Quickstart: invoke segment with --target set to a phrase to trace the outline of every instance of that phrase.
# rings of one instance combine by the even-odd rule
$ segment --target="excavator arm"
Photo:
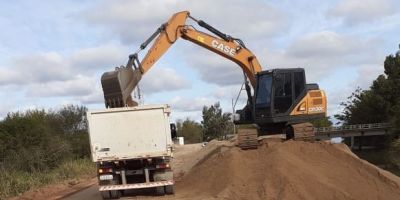
[[[142,77],[175,42],[180,38],[184,39],[207,49],[234,62],[241,67],[244,73],[253,87],[254,88],[256,84],[255,74],[262,70],[261,66],[256,57],[251,51],[246,48],[243,42],[239,39],[234,38],[219,31],[201,20],[198,20],[191,16],[189,12],[183,11],[175,14],[170,18],[168,22],[160,26],[140,47],[135,53],[130,55],[126,66],[122,66],[111,72],[104,73],[102,77],[102,83],[106,107],[118,107],[131,106],[135,105],[131,98],[131,94]],[[192,19],[200,26],[208,30],[216,36],[199,31],[192,26],[185,24],[188,18]],[[138,58],[138,53],[147,47],[153,40],[154,42],[141,62]],[[251,98],[250,90],[248,86],[248,97]]]

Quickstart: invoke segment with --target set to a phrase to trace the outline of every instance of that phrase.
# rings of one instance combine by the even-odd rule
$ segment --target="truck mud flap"
[[[145,183],[128,184],[122,185],[103,185],[99,186],[99,191],[119,190],[135,189],[146,188],[159,187],[163,186],[174,185],[174,181],[173,180],[170,180],[166,181],[161,181]]]

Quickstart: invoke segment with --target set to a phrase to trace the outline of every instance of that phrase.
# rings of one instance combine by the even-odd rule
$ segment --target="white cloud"
[[[0,107],[0,120],[4,119],[2,118],[4,117],[8,114],[15,105],[12,104],[8,102],[7,104],[7,102],[5,103],[1,106]]]
[[[73,68],[77,68],[81,71],[89,71],[94,72],[92,71],[108,70],[112,69],[121,65],[125,65],[128,59],[128,51],[126,47],[108,44],[106,45],[102,45],[94,47],[80,49],[74,52],[70,57],[66,59],[70,64]]]
[[[289,55],[300,58],[312,56],[317,57],[321,57],[344,56],[347,54],[362,50],[362,43],[352,38],[347,37],[331,31],[320,31],[322,32],[311,33],[301,37],[296,40],[288,47],[287,51]]]
[[[171,68],[161,68],[161,65],[160,68],[158,67],[153,68],[144,75],[140,83],[140,86],[144,94],[150,94],[159,92],[164,91],[171,91],[184,89],[189,88],[191,87],[190,82],[186,79],[178,74],[177,74],[175,70]]]
[[[180,111],[201,111],[204,106],[211,105],[214,103],[211,99],[205,97],[185,98],[178,96],[179,97],[175,97],[170,100],[169,103],[170,104],[172,109]]]
[[[202,120],[202,112],[201,110],[193,111],[181,111],[172,109],[171,116],[171,122],[175,123],[179,120],[184,120],[188,118],[188,119],[196,121],[200,123]]]
[[[203,51],[197,51],[189,49],[185,58],[185,61],[189,64],[187,64],[198,72],[199,72],[201,79],[206,82],[216,84],[221,86],[230,85],[235,85],[243,83],[244,79],[243,72],[239,65],[233,62],[211,52]]]
[[[98,103],[103,100],[99,97],[100,79],[96,73],[103,72],[107,65],[107,70],[111,70],[114,68],[110,64],[118,65],[124,52],[118,46],[108,45],[102,45],[95,47],[81,49],[73,52],[71,56],[63,56],[55,52],[32,54],[11,59],[9,67],[0,67],[0,82],[3,87],[11,87],[14,89],[10,92],[22,92],[28,98],[71,97],[82,103]]]
[[[280,68],[301,67],[306,69],[307,77],[309,81],[319,81],[328,76],[335,71],[345,67],[358,68],[361,66],[368,64],[379,64],[379,57],[382,53],[380,50],[378,40],[362,40],[350,36],[342,35],[332,31],[322,31],[301,36],[293,41],[286,50],[268,51],[265,53],[267,54],[265,62],[272,68]]]
[[[285,16],[278,10],[264,2],[258,1],[234,0],[225,0],[215,1],[211,0],[195,1],[181,1],[175,0],[171,1],[155,0],[152,1],[142,0],[135,1],[123,0],[121,1],[104,1],[100,4],[85,11],[81,14],[90,25],[97,25],[111,31],[114,35],[118,35],[123,43],[129,43],[143,41],[163,23],[167,21],[173,13],[184,10],[190,11],[192,15],[207,22],[236,37],[242,36],[248,38],[258,37],[264,39],[280,33],[285,27]]]
[[[100,104],[104,103],[104,97],[100,86],[92,88],[91,93],[87,94],[83,96],[79,96],[75,97],[76,100],[84,104]]]
[[[353,25],[363,23],[369,23],[380,19],[395,13],[395,6],[394,8],[395,1],[391,0],[340,0],[338,4],[332,9],[328,13],[329,16],[338,17],[343,18],[344,23],[349,25]]]
[[[72,79],[63,81],[54,81],[43,83],[38,83],[32,84],[27,87],[27,95],[37,97],[49,97],[72,96],[77,96],[86,95],[91,93],[96,82],[94,78],[91,78],[79,75]]]
[[[380,75],[384,73],[384,68],[382,64],[384,63],[383,58],[382,61],[380,65],[365,65],[360,67],[357,72],[357,76],[359,76],[355,79],[355,83],[351,85],[355,85],[362,88],[363,89],[369,89],[375,79]]]
[[[130,1],[124,0],[119,2],[111,1],[103,1],[94,7],[90,8],[90,12],[85,11],[79,16],[84,18],[88,24],[104,28],[106,33],[113,38],[116,36],[121,40],[123,44],[140,43],[149,37],[161,24],[165,22],[176,12],[184,10],[190,11],[191,15],[197,18],[205,21],[226,33],[257,45],[262,41],[269,40],[288,28],[286,18],[282,11],[279,10],[267,3],[260,1],[233,0],[212,1],[214,0],[196,1],[179,1],[175,0],[166,2],[161,0],[147,1],[148,0]],[[190,52],[184,51],[183,59],[200,73],[201,79],[207,82],[222,85],[226,85],[239,84],[243,82],[243,78],[242,70],[234,63],[226,59],[212,53],[207,54],[199,48],[195,49],[187,48]],[[154,88],[150,86],[150,92],[162,91],[163,89]],[[142,83],[143,87],[149,83],[147,78]],[[179,52],[179,44],[178,46],[175,52]],[[194,23],[189,20],[188,20],[189,25]]]
[[[43,83],[48,81],[59,80],[67,80],[71,75],[71,68],[67,64],[63,58],[60,54],[53,52],[48,53],[42,53],[34,55],[29,55],[22,57],[17,58],[12,61],[12,66],[0,68],[0,83],[4,85],[36,83]]]
[[[237,99],[236,98],[240,90],[242,85],[240,84],[235,84],[237,85],[221,86],[215,89],[212,94],[217,98],[231,99],[233,98]],[[242,91],[241,94],[244,94],[245,91]]]
[[[0,68],[0,83],[4,85],[15,85],[38,84],[43,84],[55,81],[66,81],[74,79],[77,79],[77,76],[82,74],[89,75],[93,75],[94,72],[98,71],[111,70],[115,67],[125,63],[124,57],[128,58],[124,53],[124,47],[112,45],[101,45],[90,48],[84,48],[73,52],[71,56],[63,56],[55,52],[47,52],[28,55],[15,58],[10,61],[10,66]]]
[[[114,69],[114,67],[125,64],[126,48],[116,45],[102,45],[94,47],[75,50],[70,56],[62,56],[56,52],[34,54],[17,58],[11,61],[10,67],[0,67],[0,83],[4,86],[13,86],[20,90],[25,89],[26,95],[36,97],[64,97],[68,96],[85,103],[98,103],[103,101],[102,91],[100,85],[100,77],[101,73]],[[170,68],[154,68],[145,75],[141,84],[145,93],[149,94],[157,92],[178,90],[190,87],[190,83],[184,78],[177,74],[176,71]]]

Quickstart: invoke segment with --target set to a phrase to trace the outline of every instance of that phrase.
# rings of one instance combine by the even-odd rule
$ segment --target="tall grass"
[[[65,180],[77,178],[87,178],[95,176],[95,165],[88,159],[80,159],[76,160],[65,161],[57,167],[53,169],[48,171],[38,172],[33,172],[29,173],[24,171],[19,170],[5,169],[0,169],[0,199],[5,199],[9,197],[15,196],[29,190],[37,188],[46,185],[60,182]]]

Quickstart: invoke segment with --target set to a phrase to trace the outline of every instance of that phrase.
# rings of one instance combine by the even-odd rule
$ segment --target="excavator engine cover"
[[[142,75],[139,69],[135,69],[135,70],[131,67],[126,67],[122,66],[117,68],[113,71],[103,73],[101,80],[105,103],[106,108],[113,108],[117,107],[134,106],[138,104],[133,101],[131,96],[131,92],[136,86],[140,80]]]

